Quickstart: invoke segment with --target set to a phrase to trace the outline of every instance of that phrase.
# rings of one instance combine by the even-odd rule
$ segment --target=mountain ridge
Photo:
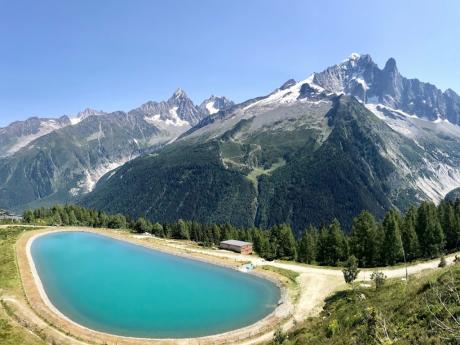
[[[198,105],[193,104],[182,89],[178,89],[167,101],[146,103],[128,113],[96,114],[89,116],[76,125],[84,135],[79,137],[71,130],[59,129],[57,139],[67,138],[65,149],[66,162],[55,159],[58,155],[56,135],[52,134],[31,146],[35,155],[27,156],[27,146],[12,158],[0,160],[0,190],[5,197],[0,200],[0,205],[16,199],[12,206],[21,207],[44,203],[75,201],[111,212],[123,212],[135,217],[144,215],[155,221],[173,221],[179,218],[195,219],[204,222],[230,222],[240,226],[269,226],[287,221],[300,233],[310,222],[319,225],[336,217],[347,226],[353,216],[363,209],[369,209],[378,216],[390,208],[404,210],[407,205],[425,200],[440,201],[451,190],[460,186],[460,127],[452,122],[457,117],[451,115],[443,105],[439,90],[429,84],[404,78],[397,69],[396,61],[390,58],[381,70],[368,55],[353,54],[346,60],[300,81],[288,80],[270,94],[235,104],[224,97],[212,96]],[[10,181],[21,181],[23,189],[37,178],[40,190],[16,191]],[[414,113],[417,107],[407,108],[415,98],[419,104],[427,104],[421,114]],[[433,111],[445,110],[443,117],[433,117]],[[446,91],[456,105],[454,92]],[[27,200],[21,199],[23,193],[30,195]],[[70,169],[66,161],[74,162]],[[111,123],[113,115],[118,120]]]
[[[233,222],[239,226],[259,226],[268,227],[278,223],[288,222],[299,234],[310,222],[318,226],[337,217],[347,227],[352,218],[363,209],[369,209],[378,216],[390,208],[404,210],[407,205],[430,199],[438,202],[452,187],[460,186],[460,133],[456,124],[422,114],[417,116],[392,107],[402,105],[401,89],[407,94],[410,90],[406,85],[421,85],[428,90],[433,89],[420,82],[409,82],[398,73],[394,59],[389,59],[384,69],[380,69],[369,56],[354,54],[347,60],[298,82],[289,80],[270,94],[235,105],[227,110],[212,114],[181,135],[176,141],[154,155],[137,159],[100,180],[93,192],[84,197],[83,204],[92,207],[101,207],[110,212],[127,212],[135,217],[144,215],[155,221],[168,221],[180,218],[194,219],[204,222]],[[216,182],[220,192],[203,200],[195,195],[216,186]],[[213,186],[202,186],[202,179],[213,179]],[[430,97],[430,93],[422,92],[417,98]],[[137,203],[135,208],[129,208],[135,198]],[[361,91],[369,92],[370,99]],[[174,165],[173,172],[166,167]],[[231,187],[225,179],[233,181]],[[207,162],[203,152],[208,152]]]
[[[81,195],[91,191],[100,177],[137,156],[156,150],[174,140],[183,132],[208,114],[201,112],[199,106],[194,105],[183,90],[178,89],[166,102],[148,102],[129,112],[117,112],[107,113],[88,108],[73,117],[63,116],[59,120],[34,118],[22,122],[18,122],[0,130],[0,141],[9,142],[3,148],[4,155],[0,159],[0,204],[9,209],[20,209],[25,207],[58,202],[69,202],[77,200]],[[27,127],[30,122],[34,125],[29,136],[21,136],[24,131],[12,131],[16,127]],[[227,106],[226,102],[215,106]]]

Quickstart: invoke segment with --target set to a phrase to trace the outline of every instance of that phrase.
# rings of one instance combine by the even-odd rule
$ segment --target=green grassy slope
[[[22,294],[20,280],[15,260],[14,245],[19,235],[24,229],[20,227],[10,227],[0,229],[0,295],[17,294]],[[32,334],[27,330],[19,325],[10,318],[5,310],[0,305],[0,344],[5,345],[43,345],[46,343]]]
[[[460,291],[460,265],[430,273],[418,278],[414,277],[409,280],[408,284],[400,280],[388,281],[379,291],[374,288],[358,288],[348,291],[339,292],[328,299],[323,312],[318,318],[311,318],[303,324],[299,324],[293,332],[287,334],[288,339],[281,343],[287,345],[326,344],[348,345],[389,344],[413,345],[444,344],[460,344],[460,327],[449,313],[458,319],[460,312],[460,302],[458,295]],[[444,330],[439,326],[441,322],[453,329],[452,333]],[[438,294],[445,303],[447,310],[441,305]]]

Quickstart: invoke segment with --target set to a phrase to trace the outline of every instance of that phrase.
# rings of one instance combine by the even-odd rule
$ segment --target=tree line
[[[319,228],[310,225],[298,240],[296,239],[290,226],[286,224],[276,225],[269,229],[251,228],[239,229],[229,224],[204,224],[193,221],[180,220],[170,223],[151,222],[143,217],[133,219],[121,214],[110,215],[101,211],[93,210],[74,205],[57,205],[50,208],[41,208],[24,211],[24,222],[48,225],[60,225],[102,227],[116,229],[128,229],[137,233],[147,233],[164,238],[181,239],[194,241],[204,246],[214,246],[227,239],[236,239],[253,243],[254,251],[262,257],[269,260],[279,259],[288,260],[295,260],[303,263],[333,266],[340,266],[352,256],[356,257],[360,267],[373,267],[389,265],[421,258],[431,258],[460,249],[460,200],[453,202],[443,202],[437,205],[425,201],[419,207],[411,206],[404,215],[394,210],[387,212],[383,220],[379,222],[369,211],[364,211],[353,219],[351,231],[346,233],[337,219]]]

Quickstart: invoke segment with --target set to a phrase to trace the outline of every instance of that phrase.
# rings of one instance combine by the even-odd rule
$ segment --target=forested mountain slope
[[[290,223],[298,233],[303,231],[308,224],[322,225],[337,217],[346,227],[362,209],[367,209],[379,216],[392,207],[403,210],[410,204],[425,200],[440,201],[449,190],[460,185],[460,127],[448,121],[454,118],[451,112],[442,114],[443,105],[433,101],[432,94],[439,94],[433,86],[416,81],[409,81],[400,76],[392,59],[382,71],[368,56],[353,55],[344,62],[299,82],[290,80],[268,96],[256,98],[210,115],[182,135],[180,139],[154,154],[133,161],[101,179],[94,191],[82,200],[85,205],[113,212],[124,212],[136,217],[142,215],[157,221],[170,221],[181,218],[210,222],[231,222],[238,226],[260,226],[267,227],[284,222]],[[422,114],[408,113],[390,106],[401,107],[407,111],[419,111],[418,107],[408,108],[400,102],[409,99],[403,94],[412,95],[421,89],[415,98],[430,105],[430,111],[439,111],[440,116],[434,119],[426,110]],[[360,97],[353,85],[357,83],[365,88],[366,95]],[[448,92],[456,100],[457,96]]]
[[[65,116],[59,119],[46,119],[34,118],[21,122],[17,122],[0,130],[0,206],[7,209],[19,210],[29,207],[74,201],[91,191],[100,177],[128,161],[145,153],[154,151],[172,141],[210,114],[233,105],[226,97],[212,97],[206,100],[199,106],[194,105],[183,90],[178,89],[167,101],[157,102],[148,102],[129,112],[119,112],[107,113],[88,109],[73,117]]]
[[[85,199],[86,206],[104,209],[111,212],[127,211],[134,216],[144,215],[154,220],[194,219],[204,222],[230,222],[238,226],[269,226],[283,222],[291,223],[299,233],[310,223],[320,224],[336,217],[345,222],[364,208],[380,215],[393,205],[417,199],[416,191],[406,187],[410,182],[385,154],[395,146],[403,148],[414,167],[423,163],[422,154],[415,144],[392,130],[355,99],[345,96],[325,96],[324,103],[300,103],[292,107],[270,108],[258,118],[246,113],[246,118],[227,118],[204,138],[193,134],[152,155],[136,159],[103,178],[94,192]]]

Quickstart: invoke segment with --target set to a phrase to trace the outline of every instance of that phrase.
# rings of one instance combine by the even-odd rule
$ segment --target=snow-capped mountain
[[[229,222],[242,226],[267,226],[287,222],[300,232],[310,223],[320,225],[336,217],[347,226],[353,217],[365,208],[379,216],[392,207],[403,210],[409,205],[424,200],[439,201],[452,189],[460,186],[460,128],[455,121],[460,115],[456,107],[458,96],[452,91],[443,92],[429,84],[400,76],[393,58],[381,70],[368,55],[352,54],[347,60],[298,82],[291,79],[268,95],[252,99],[206,117],[177,140],[154,155],[131,161],[112,174],[103,177],[93,192],[85,197],[84,204],[112,212],[124,212],[134,216],[145,215],[155,220],[196,219],[205,222]],[[143,200],[134,205],[128,200]]]
[[[228,109],[234,105],[234,103],[225,97],[222,97],[211,95],[212,96],[202,102],[199,107],[201,112],[210,115],[214,114],[222,110],[224,110]]]
[[[74,117],[70,117],[71,124],[74,125],[78,124],[79,123],[83,120],[91,116],[95,116],[102,115],[106,114],[106,113],[100,110],[100,111],[90,108],[86,108],[86,109],[80,112],[75,116]]]
[[[69,116],[65,115],[58,118],[48,118],[32,117],[24,121],[17,121],[12,123],[6,127],[0,129],[0,157],[5,157],[15,153],[35,140],[47,134],[70,125],[75,125],[79,123],[90,116],[107,114],[104,112],[88,108],[74,116]]]
[[[53,131],[62,128],[71,124],[70,120],[66,115],[57,119],[32,117],[24,121],[17,121],[12,123],[8,126],[0,129],[0,157],[11,155],[23,148],[36,139]]]
[[[402,76],[398,71],[395,59],[390,58],[382,70],[377,66],[369,55],[361,55],[354,53],[345,61],[313,75],[312,82],[325,89],[337,93],[343,93],[351,95],[366,103],[379,104],[422,118],[430,120],[447,120],[455,124],[460,124],[460,96],[450,89],[444,92],[429,83],[422,82],[417,79],[408,79]]]
[[[175,138],[190,128],[201,120],[206,114],[201,112],[188,97],[182,89],[177,89],[171,97],[167,101],[157,102],[150,101],[131,111],[128,113],[143,116],[144,121],[158,128],[163,131],[170,133],[171,139]]]
[[[243,226],[267,226],[288,221],[299,231],[310,223],[320,224],[336,217],[345,222],[362,209],[368,209],[379,216],[392,207],[403,210],[407,205],[425,200],[439,201],[451,190],[460,186],[460,112],[458,96],[451,90],[443,92],[432,85],[401,76],[393,59],[388,60],[384,68],[379,68],[368,55],[352,54],[348,59],[300,81],[290,79],[271,93],[236,105],[224,98],[211,96],[197,107],[180,88],[167,101],[149,102],[127,113],[98,114],[90,111],[77,123],[60,128],[32,141],[8,157],[0,160],[0,207],[13,209],[40,203],[83,199],[85,205],[113,212],[124,212],[134,216],[145,215],[157,220],[196,219],[206,222],[229,222]]]
[[[166,125],[182,127],[186,126],[191,127],[201,120],[204,116],[188,97],[182,89],[177,89],[171,97],[167,101],[157,102],[150,101],[131,111],[133,113],[143,113],[147,121],[157,124],[162,123]]]
[[[192,102],[183,90],[179,89],[167,101],[157,102],[148,102],[137,108],[128,112],[118,112],[108,113],[88,108],[74,116],[65,116],[59,119],[44,119],[32,118],[26,121],[14,123],[0,130],[1,155],[0,164],[0,205],[10,209],[19,209],[26,205],[69,201],[91,191],[102,176],[138,156],[158,149],[172,141],[208,115]]]

